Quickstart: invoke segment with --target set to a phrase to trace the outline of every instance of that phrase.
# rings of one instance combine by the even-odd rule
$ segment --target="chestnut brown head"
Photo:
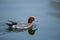
[[[35,19],[35,17],[34,16],[30,16],[28,19],[28,23],[32,23]]]

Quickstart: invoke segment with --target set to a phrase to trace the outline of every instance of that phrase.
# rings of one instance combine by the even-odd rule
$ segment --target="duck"
[[[13,29],[28,29],[32,27],[33,23],[34,20],[35,22],[35,16],[30,16],[28,19],[27,23],[20,23],[20,24],[16,22],[10,21],[8,21],[12,23],[10,24],[11,23],[6,23],[7,25]]]

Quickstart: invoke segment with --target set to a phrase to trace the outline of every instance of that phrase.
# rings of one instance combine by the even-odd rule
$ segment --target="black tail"
[[[12,24],[6,23],[7,25],[12,27],[14,25]]]

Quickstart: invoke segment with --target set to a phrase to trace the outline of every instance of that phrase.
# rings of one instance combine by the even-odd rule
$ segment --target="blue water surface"
[[[60,35],[60,19],[59,18],[55,16],[49,15],[49,13],[58,12],[57,10],[52,7],[50,3],[51,3],[51,0],[0,0],[0,40],[59,40],[60,38],[59,39]],[[27,22],[29,16],[30,17],[31,16],[35,16],[37,21],[33,22],[33,23],[37,25],[36,28],[38,28],[38,31],[37,29],[34,35],[31,35],[27,32],[29,31],[19,32],[6,32],[6,28],[9,27],[4,23],[7,23],[9,19],[10,20],[22,22]]]

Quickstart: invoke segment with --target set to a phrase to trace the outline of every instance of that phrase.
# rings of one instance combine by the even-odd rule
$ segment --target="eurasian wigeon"
[[[21,23],[21,25],[16,22],[10,21],[12,24],[6,23],[7,25],[14,29],[16,28],[17,29],[30,29],[28,28],[32,27],[32,23],[35,19],[35,16],[31,16],[28,18],[28,22],[26,23]]]

